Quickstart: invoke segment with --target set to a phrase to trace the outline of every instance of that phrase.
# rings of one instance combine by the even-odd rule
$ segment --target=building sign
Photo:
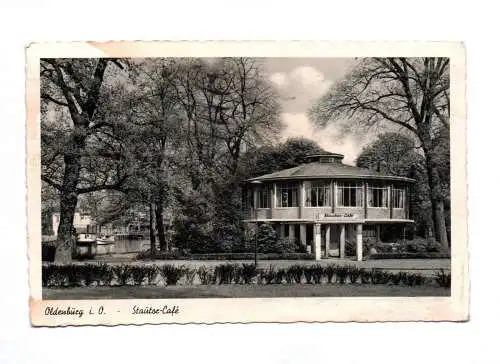
[[[358,220],[360,219],[358,215],[353,213],[348,212],[344,213],[340,213],[336,212],[337,213],[327,213],[319,214],[318,217],[319,220],[340,221],[344,221],[348,220],[349,221]]]

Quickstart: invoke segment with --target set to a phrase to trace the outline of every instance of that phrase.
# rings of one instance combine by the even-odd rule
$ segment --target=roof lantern
[[[321,153],[317,154],[313,154],[306,156],[306,162],[310,163],[311,162],[328,163],[341,164],[344,157],[344,155],[343,154],[333,153]]]

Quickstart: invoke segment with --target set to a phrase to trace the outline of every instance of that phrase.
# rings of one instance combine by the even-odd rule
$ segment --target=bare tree
[[[106,73],[114,72],[107,66],[112,63],[120,68],[124,66],[115,59],[41,59],[41,89],[42,111],[41,132],[42,150],[42,180],[54,188],[59,192],[60,221],[57,233],[56,262],[62,263],[71,261],[71,256],[73,241],[73,220],[79,194],[102,190],[119,188],[127,177],[123,170],[121,145],[117,131],[117,125],[120,121],[115,112],[122,107],[113,108],[113,101],[119,89],[118,85],[104,93],[102,92]]]
[[[183,110],[183,114],[187,151],[191,162],[197,166],[191,170],[198,171],[194,182],[195,186],[199,184],[198,177],[204,174],[211,178],[215,175],[236,172],[239,160],[243,152],[254,146],[273,139],[281,129],[279,114],[280,109],[276,94],[264,77],[258,60],[250,58],[221,58],[209,63],[199,59],[186,60],[181,65],[175,81],[178,102]]]
[[[142,191],[146,187],[150,208],[150,217],[154,216],[154,220],[158,236],[160,251],[168,250],[168,246],[165,234],[164,217],[165,207],[172,198],[169,194],[170,186],[174,183],[175,177],[173,173],[181,145],[179,136],[181,131],[181,119],[179,115],[179,105],[177,100],[173,78],[177,76],[178,63],[171,59],[149,59],[138,65],[138,76],[137,88],[140,93],[140,102],[133,123],[135,127],[135,161],[137,172],[135,181],[142,185]],[[155,237],[151,234],[152,246]]]
[[[341,82],[331,88],[311,111],[313,119],[322,126],[346,116],[360,125],[371,126],[387,123],[407,132],[418,140],[424,156],[429,186],[435,235],[444,249],[449,250],[445,221],[443,185],[437,168],[442,157],[436,154],[436,140],[443,130],[449,130],[450,107],[449,90],[449,58],[367,58],[359,60],[351,73]]]

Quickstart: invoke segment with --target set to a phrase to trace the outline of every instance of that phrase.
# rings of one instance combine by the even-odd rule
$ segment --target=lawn
[[[165,287],[153,286],[128,286],[94,287],[56,288],[43,288],[43,300],[52,300],[105,299],[156,299],[179,298],[239,298],[278,297],[412,297],[439,296],[450,296],[450,289],[426,285],[410,287],[406,286],[349,284],[345,285],[335,284],[313,285],[309,284],[279,285],[223,285],[169,286]]]

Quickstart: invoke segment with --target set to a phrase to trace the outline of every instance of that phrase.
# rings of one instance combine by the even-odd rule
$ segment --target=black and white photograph
[[[95,302],[93,316],[110,314],[113,309],[96,303],[111,300],[130,307],[130,315],[182,316],[184,299],[193,305],[209,302],[245,302],[299,305],[319,299],[325,309],[347,298],[368,306],[377,299],[388,299],[386,311],[398,310],[394,298],[407,302],[451,302],[453,289],[465,301],[467,269],[465,216],[460,212],[466,197],[462,139],[452,137],[465,131],[465,115],[460,113],[464,86],[463,53],[459,45],[445,44],[441,53],[435,44],[430,52],[391,51],[381,55],[335,53],[305,52],[291,56],[235,51],[233,56],[199,52],[200,56],[172,54],[151,56],[146,52],[115,56],[112,49],[101,57],[41,52],[30,59],[35,89],[28,90],[32,155],[35,167],[29,174],[30,273],[34,311],[45,321],[82,319],[89,309],[79,310],[79,302]],[[283,321],[308,320],[290,313]],[[401,315],[411,320],[410,308],[402,308]],[[426,319],[437,319],[428,307]]]

